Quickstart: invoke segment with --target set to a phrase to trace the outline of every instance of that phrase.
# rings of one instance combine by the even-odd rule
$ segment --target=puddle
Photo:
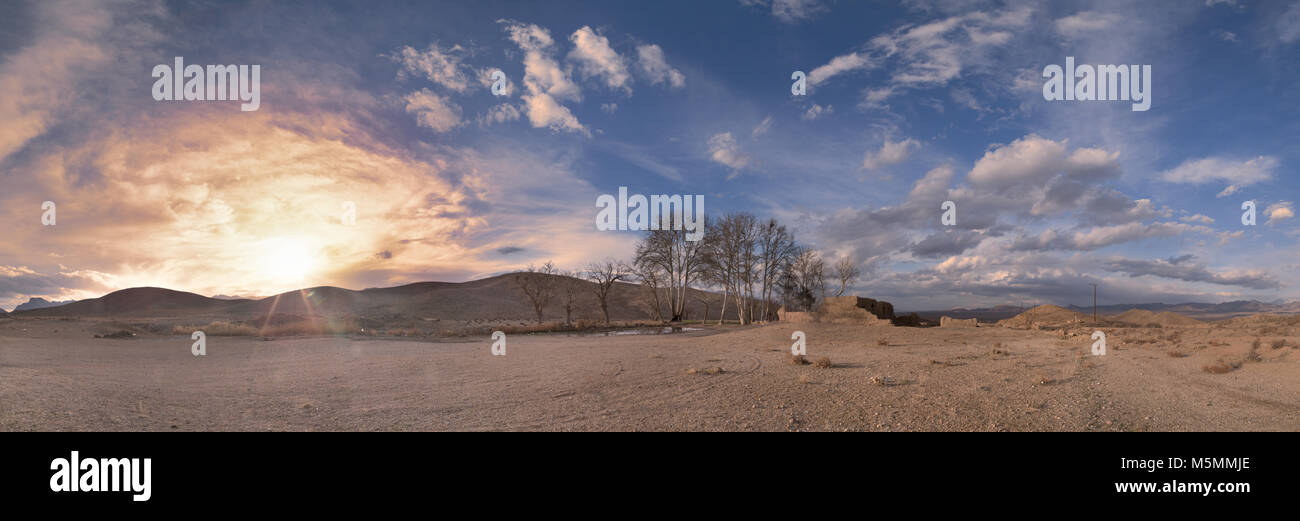
[[[614,336],[637,335],[655,335],[672,334],[696,331],[703,331],[703,328],[693,327],[663,327],[661,328],[650,328],[630,329],[583,333],[572,333],[567,336],[579,336],[583,337],[596,336]]]

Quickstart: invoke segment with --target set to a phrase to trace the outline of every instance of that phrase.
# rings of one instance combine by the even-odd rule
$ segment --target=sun
[[[262,271],[267,276],[278,282],[301,282],[314,270],[316,263],[314,251],[307,242],[299,239],[293,239],[279,238],[268,241],[267,253],[263,257]]]

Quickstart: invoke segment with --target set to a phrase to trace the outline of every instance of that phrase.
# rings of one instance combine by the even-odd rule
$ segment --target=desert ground
[[[188,335],[142,335],[131,338],[93,338],[105,324],[85,319],[18,318],[0,321],[0,431],[122,430],[127,431],[360,430],[547,430],[570,431],[650,430],[1009,431],[1165,431],[1300,430],[1300,352],[1295,319],[1233,321],[1202,326],[1108,328],[1108,354],[1093,357],[1087,328],[921,328],[814,323],[708,327],[669,334],[584,335],[551,333],[510,335],[505,357],[490,354],[491,338],[424,338],[208,336],[205,357],[192,356]],[[791,333],[805,331],[809,365],[794,365],[790,359]]]

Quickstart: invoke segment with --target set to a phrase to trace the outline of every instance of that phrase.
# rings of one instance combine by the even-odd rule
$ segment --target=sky
[[[1037,303],[1090,304],[1095,283],[1101,304],[1300,299],[1300,228],[1295,217],[1300,159],[1300,2],[1233,0],[1045,2],[941,0],[781,0],[614,2],[15,2],[0,0],[0,261],[0,306],[9,309],[29,298],[84,299],[129,287],[157,286],[215,296],[263,296],[307,286],[381,287],[426,280],[467,281],[553,261],[563,269],[581,269],[593,260],[630,258],[639,233],[596,229],[596,197],[615,193],[704,195],[707,216],[739,211],[777,219],[829,261],[852,255],[864,273],[851,291],[913,310]],[[177,57],[189,64],[259,65],[260,107],[245,112],[238,101],[158,101],[153,70]],[[1045,67],[1077,63],[1150,65],[1150,109],[1136,112],[1131,102],[1045,100]],[[1256,225],[1241,222],[1245,201],[1256,204]],[[954,202],[955,225],[941,222],[944,201]],[[504,95],[494,95],[492,71],[505,73]],[[805,73],[804,95],[792,93],[794,71]],[[45,201],[54,203],[53,225],[46,225]]]

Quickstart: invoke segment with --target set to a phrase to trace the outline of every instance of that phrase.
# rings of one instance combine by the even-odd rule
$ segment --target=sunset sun
[[[277,281],[293,282],[302,281],[313,271],[317,263],[314,252],[305,240],[277,238],[266,241],[267,247],[267,252],[263,258],[262,270],[265,275]]]

